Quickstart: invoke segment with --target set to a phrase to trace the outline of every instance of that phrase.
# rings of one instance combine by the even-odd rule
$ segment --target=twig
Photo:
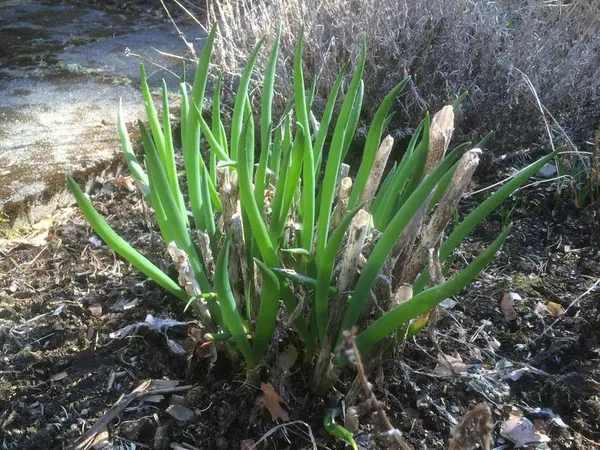
[[[194,48],[192,44],[187,41],[184,34],[179,28],[171,15],[169,10],[166,5],[165,6],[164,0],[160,0],[163,7],[179,36],[182,40],[188,49],[194,60],[196,60],[197,56]],[[183,8],[181,5],[180,6]]]
[[[191,385],[181,386],[174,386],[166,388],[152,388],[152,384],[155,380],[146,380],[133,391],[129,394],[120,398],[115,405],[114,405],[89,429],[76,440],[71,446],[67,447],[67,450],[83,450],[88,448],[98,434],[119,414],[132,402],[151,395],[159,395],[190,390],[192,387]],[[160,386],[164,380],[157,380]]]
[[[403,439],[399,430],[392,425],[385,411],[384,404],[378,400],[373,392],[372,387],[367,378],[363,364],[357,347],[355,341],[355,330],[350,331],[344,331],[344,339],[342,344],[342,348],[349,360],[356,368],[358,377],[362,385],[366,403],[376,410],[378,416],[382,426],[385,428],[386,435],[392,437],[402,450],[412,450],[412,447]]]

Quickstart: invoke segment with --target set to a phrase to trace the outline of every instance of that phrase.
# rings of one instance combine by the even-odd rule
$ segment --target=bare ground
[[[123,339],[110,338],[110,333],[151,316],[188,321],[194,318],[183,313],[183,306],[98,243],[78,211],[66,209],[28,234],[4,243],[0,261],[0,435],[5,449],[64,449],[101,418],[112,405],[147,379],[179,380],[194,387],[177,400],[194,412],[192,419],[179,422],[165,411],[174,397],[168,395],[161,403],[133,402],[109,425],[111,448],[167,448],[176,442],[204,449],[238,449],[248,439],[257,440],[276,425],[262,403],[262,391],[246,384],[244,371],[220,352],[215,364],[189,339],[187,325],[173,327],[165,334],[144,328]],[[529,188],[510,205],[515,228],[500,254],[468,290],[456,297],[457,306],[443,311],[437,329],[437,344],[446,355],[463,358],[454,369],[461,374],[445,375],[432,340],[425,332],[386,360],[382,370],[371,375],[377,396],[388,406],[390,419],[415,449],[445,449],[454,423],[478,402],[487,402],[493,412],[495,448],[511,448],[499,433],[512,408],[518,407],[549,436],[548,449],[591,449],[600,447],[600,310],[598,290],[590,289],[600,277],[597,225],[590,211],[574,209],[568,201],[557,199],[553,189],[544,184]],[[279,390],[289,403],[291,420],[300,421],[272,433],[258,448],[314,448],[307,427],[311,429],[319,448],[344,448],[323,432],[324,401],[310,396],[306,388],[311,374],[297,362]],[[137,194],[129,192],[121,179],[106,181],[93,201],[121,234],[160,265],[168,264],[156,232],[149,230]],[[462,246],[457,265],[469,259],[499,232],[504,215],[499,210]],[[517,292],[523,299],[514,303],[517,319],[508,324],[499,303],[506,292]],[[567,425],[566,429],[530,412],[535,408],[549,408]],[[537,305],[560,304],[566,313],[556,317]],[[185,355],[174,354],[167,338],[183,347]],[[339,390],[347,389],[352,374],[348,372],[340,381]],[[374,448],[365,434],[357,439],[363,448]],[[461,207],[461,214],[472,208],[476,201],[467,199]],[[290,343],[300,347],[292,338],[284,337],[280,350]],[[266,382],[268,369],[261,374]]]

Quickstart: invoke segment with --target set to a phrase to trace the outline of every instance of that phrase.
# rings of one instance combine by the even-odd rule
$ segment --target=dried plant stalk
[[[233,248],[235,253],[235,257],[230,259],[230,264],[229,271],[231,278],[231,283],[233,292],[239,312],[245,310],[245,298],[244,294],[245,290],[248,286],[248,265],[245,257],[246,251],[242,218],[241,214],[239,210],[240,206],[238,201],[238,211],[232,217],[231,225]]]
[[[380,184],[383,173],[385,168],[394,143],[394,140],[389,134],[382,142],[379,148],[373,165],[369,174],[365,188],[361,197],[361,202],[364,202],[365,208],[369,207],[375,195]]]
[[[339,170],[338,175],[336,182],[336,186],[334,191],[335,195],[334,200],[339,197],[340,193],[340,187],[344,179],[348,178],[350,166],[346,163],[342,163]],[[350,194],[348,190],[348,198]]]
[[[175,242],[170,242],[167,247],[168,252],[175,264],[178,272],[178,282],[185,290],[188,295],[192,298],[197,298],[192,303],[192,307],[199,316],[201,324],[209,331],[215,331],[212,318],[210,314],[206,300],[201,297],[202,292],[190,265],[188,255],[182,250],[178,248]]]
[[[214,276],[215,266],[214,257],[210,245],[210,236],[206,233],[198,230],[198,246],[203,259],[205,263],[207,275],[212,278]]]
[[[402,274],[405,263],[412,253],[417,238],[422,228],[430,198],[434,194],[432,193],[424,203],[422,207],[417,211],[407,226],[398,239],[393,249],[389,258],[384,267],[384,273],[392,275],[393,284],[393,288],[397,287],[400,283],[411,282],[415,280],[402,280]]]
[[[430,126],[429,147],[429,152],[424,171],[425,176],[429,174],[444,157],[450,142],[454,129],[454,114],[452,105],[447,105],[435,114]]]
[[[348,234],[348,239],[342,257],[337,285],[339,291],[344,292],[348,290],[352,284],[356,275],[360,256],[366,238],[368,233],[371,220],[371,215],[362,208],[352,220]]]
[[[447,191],[438,204],[427,226],[422,234],[421,240],[408,259],[408,262],[402,261],[401,267],[403,269],[399,277],[399,283],[409,283],[413,281],[426,262],[429,249],[434,248],[440,240],[443,232],[451,219],[460,199],[467,188],[479,163],[480,149],[472,149],[464,154],[460,161],[456,171],[453,176]]]
[[[351,191],[352,185],[352,178],[346,177],[341,180],[338,192],[338,197],[337,202],[332,213],[330,224],[330,230],[334,229],[339,225],[343,218],[346,213],[347,208],[348,204],[348,199]]]
[[[230,175],[228,167],[217,168],[217,183],[220,197],[222,204],[222,217],[224,230],[230,229],[232,217],[235,211],[237,200],[236,196],[234,194],[234,190],[230,180]]]
[[[355,381],[359,382],[363,392],[364,401],[360,408],[374,410],[379,423],[379,427],[383,429],[383,432],[376,437],[385,437],[391,440],[391,445],[387,448],[406,450],[412,450],[412,448],[403,438],[400,431],[392,425],[385,411],[385,405],[379,401],[373,392],[372,386],[368,379],[361,357],[355,342],[355,330],[344,332],[344,338],[340,348],[346,355],[348,359],[355,367],[357,371],[357,377]]]

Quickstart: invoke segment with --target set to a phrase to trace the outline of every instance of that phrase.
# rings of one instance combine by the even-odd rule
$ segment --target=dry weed
[[[369,51],[365,75],[365,108],[368,116],[376,106],[376,102],[402,77],[412,74],[413,80],[409,93],[403,97],[396,119],[400,135],[409,131],[422,116],[424,109],[435,110],[458,96],[462,89],[470,91],[459,133],[481,135],[490,130],[504,130],[496,138],[493,146],[511,149],[544,140],[544,127],[530,94],[517,73],[517,69],[529,76],[543,103],[556,117],[568,134],[577,139],[587,139],[600,113],[600,81],[598,59],[600,51],[600,0],[529,0],[524,2],[515,0],[432,0],[425,2],[409,2],[402,0],[208,0],[208,22],[219,22],[222,31],[215,50],[216,65],[230,75],[238,75],[253,45],[262,37],[272,40],[279,24],[283,30],[277,86],[280,106],[291,96],[293,53],[300,27],[305,26],[305,73],[317,74],[316,108],[323,105],[338,68],[342,63],[356,59],[362,38],[366,38]]]

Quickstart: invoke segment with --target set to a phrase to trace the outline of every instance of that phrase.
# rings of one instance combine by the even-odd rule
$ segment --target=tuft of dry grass
[[[283,28],[277,86],[279,106],[283,105],[292,94],[293,52],[300,27],[305,26],[305,73],[317,75],[316,110],[325,104],[328,93],[326,87],[331,85],[341,64],[356,59],[364,36],[368,46],[368,59],[365,72],[364,119],[368,119],[385,93],[405,75],[413,76],[409,94],[404,95],[398,105],[395,121],[398,135],[409,134],[426,109],[435,110],[456,98],[465,89],[471,93],[464,105],[459,133],[464,136],[480,136],[488,131],[504,130],[495,136],[494,147],[506,150],[545,140],[544,126],[528,88],[517,71],[527,74],[545,106],[570,136],[578,140],[588,139],[600,114],[600,0],[434,0],[411,2],[404,0],[208,0],[208,22],[219,22],[221,32],[216,46],[215,61],[218,68],[227,74],[238,75],[252,46],[262,37],[271,42],[279,25]],[[267,62],[264,52],[259,67]]]

